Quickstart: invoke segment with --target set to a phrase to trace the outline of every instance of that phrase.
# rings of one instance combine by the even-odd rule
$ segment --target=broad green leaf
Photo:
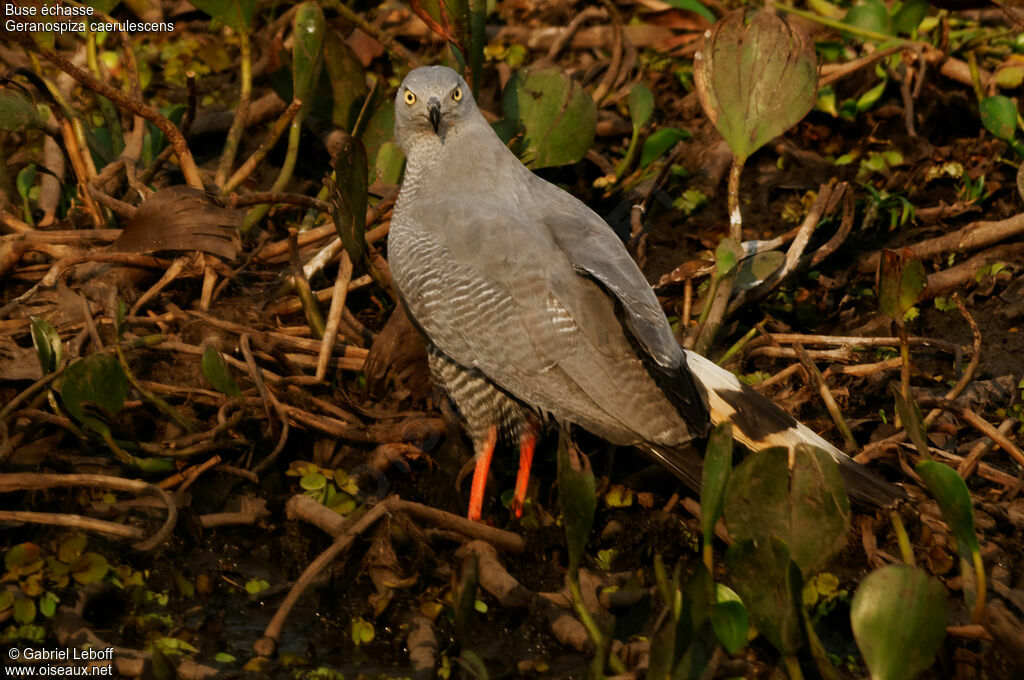
[[[1002,67],[994,73],[994,81],[1000,89],[1011,90],[1021,87],[1024,82],[1024,65],[1017,63]]]
[[[57,606],[60,602],[59,596],[51,592],[46,592],[39,598],[38,605],[39,612],[45,617],[50,618],[56,613]]]
[[[256,0],[196,0],[190,3],[203,12],[220,21],[237,33],[248,34],[251,30],[252,18],[257,5]]]
[[[299,5],[294,18],[292,64],[293,93],[295,97],[303,101],[303,108],[308,110],[313,101],[313,88],[318,83],[323,62],[325,21],[322,10],[316,2],[306,2]]]
[[[16,187],[20,196],[26,200],[30,198],[30,193],[35,184],[37,173],[37,169],[35,164],[29,164],[22,169],[17,175],[16,180]]]
[[[693,136],[687,131],[679,128],[661,128],[648,136],[643,144],[640,157],[640,166],[645,167],[654,161],[680,141],[689,139]]]
[[[23,597],[15,600],[13,607],[13,615],[16,622],[23,625],[30,623],[35,619],[36,613],[36,606],[33,599]]]
[[[708,438],[702,473],[700,498],[701,506],[701,522],[704,545],[710,545],[713,539],[714,528],[723,510],[726,486],[732,466],[732,452],[733,444],[731,423],[724,422],[714,428]]]
[[[41,125],[42,120],[35,105],[28,97],[13,89],[0,89],[0,130],[15,131],[27,130]]]
[[[10,548],[5,554],[4,559],[5,569],[9,572],[19,567],[19,574],[30,573],[25,567],[35,564],[37,569],[41,567],[43,563],[40,559],[41,549],[38,544],[26,542],[18,544]]]
[[[896,11],[892,14],[891,21],[892,30],[897,34],[910,35],[913,31],[917,29],[921,22],[927,14],[930,6],[927,0],[904,0]]]
[[[817,94],[817,64],[812,43],[805,33],[771,12],[750,8],[741,8],[729,13],[712,27],[694,61],[694,75],[698,94],[705,113],[726,140],[735,156],[741,163],[765,143],[799,122],[815,105]]]
[[[87,416],[85,405],[89,402],[97,404],[109,414],[116,414],[122,409],[127,392],[127,381],[121,366],[110,353],[95,353],[71,364],[65,371],[62,377],[60,391],[62,402],[70,414],[80,422]]]
[[[360,140],[346,135],[332,164],[335,170],[334,182],[329,182],[332,212],[336,230],[353,263],[362,262],[365,249],[365,233],[368,198],[368,167],[366,150]]]
[[[48,375],[59,367],[63,359],[63,346],[59,335],[53,326],[43,318],[31,317],[31,336],[43,374]]]
[[[737,540],[751,539],[761,541],[770,536],[780,539],[788,546],[787,552],[805,575],[813,574],[844,547],[849,529],[850,511],[848,499],[836,464],[826,452],[814,447],[799,444],[790,455],[786,448],[771,448],[752,454],[733,470],[727,486],[724,513],[731,535]],[[741,591],[745,603],[749,604]]]
[[[636,129],[643,127],[649,120],[654,110],[654,96],[650,89],[645,86],[642,82],[638,82],[631,89],[629,97],[629,108],[633,126]]]
[[[850,8],[844,19],[844,23],[863,30],[883,34],[891,34],[890,23],[887,7],[881,0],[861,0],[863,1]]]
[[[534,169],[573,163],[583,158],[593,141],[596,124],[596,107],[590,95],[559,69],[554,67],[533,71],[526,69],[516,72],[506,86],[503,97],[504,117],[515,122],[523,134],[519,155],[525,164]]]
[[[596,507],[595,483],[588,459],[583,455],[579,454],[571,443],[567,434],[562,432],[559,439],[558,452],[558,486],[562,517],[569,556],[569,571],[574,574],[579,568],[590,533]]]
[[[747,633],[750,624],[749,617],[743,604],[738,601],[715,602],[710,608],[710,617],[716,636],[730,654],[735,654],[747,644]]]
[[[91,552],[82,555],[71,567],[71,574],[75,581],[81,585],[87,585],[101,580],[105,577],[109,570],[109,565],[105,557],[97,553]]]
[[[871,573],[862,582],[851,604],[851,623],[855,638],[870,672],[872,680],[910,680],[930,666],[945,637],[947,593],[942,584],[921,569],[905,565],[889,565]]]
[[[204,352],[201,363],[201,369],[204,375],[215,389],[229,396],[237,398],[241,396],[241,392],[233,378],[226,363],[220,353],[212,346],[207,346]]]
[[[790,558],[789,550],[784,542],[772,536],[766,539],[745,539],[736,541],[726,552],[725,561],[735,589],[739,594],[754,625],[776,649],[785,654],[793,654],[802,644],[804,636],[801,603],[802,579],[799,567]]]
[[[1004,95],[995,95],[984,98],[979,104],[979,108],[983,125],[992,135],[1001,140],[1009,141],[1014,139],[1017,125],[1018,111],[1013,101]]]
[[[363,128],[359,137],[366,150],[369,165],[375,164],[379,151],[385,143],[393,141],[395,118],[393,102],[385,98],[377,106],[365,127]]]
[[[319,491],[325,488],[327,483],[326,477],[321,472],[312,472],[301,477],[299,482],[301,487],[308,492],[314,492]]]
[[[956,537],[962,551],[966,549],[969,553],[961,556],[970,561],[970,553],[979,552],[979,545],[974,528],[974,520],[971,497],[964,481],[955,470],[944,464],[933,460],[925,460],[915,465],[915,470],[926,483],[932,495],[938,503],[944,519]]]
[[[78,560],[80,556],[84,553],[87,545],[87,537],[83,534],[74,534],[61,541],[58,547],[57,559],[66,564],[71,564]]]

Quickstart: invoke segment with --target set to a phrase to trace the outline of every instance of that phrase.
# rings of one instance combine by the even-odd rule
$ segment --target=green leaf
[[[87,585],[101,580],[105,577],[109,570],[109,565],[105,557],[97,553],[91,552],[82,555],[71,567],[71,574],[73,579],[81,585]]]
[[[87,537],[83,534],[74,534],[61,541],[58,547],[57,557],[59,561],[69,565],[77,561],[84,552],[87,545]]]
[[[902,326],[907,313],[919,300],[927,284],[927,275],[921,260],[915,257],[912,250],[904,248],[899,251],[883,249],[879,265],[877,284],[880,306],[884,313]]]
[[[700,496],[701,508],[701,522],[704,545],[710,545],[713,539],[714,527],[722,513],[725,500],[725,491],[732,465],[732,452],[733,444],[731,423],[724,422],[714,428],[708,438],[702,473]]]
[[[248,580],[245,584],[245,590],[250,595],[255,595],[268,589],[270,584],[266,580],[259,578],[254,578]]]
[[[638,129],[644,126],[649,120],[654,110],[655,101],[653,93],[641,82],[637,82],[631,89],[629,97],[629,109],[634,129]]]
[[[870,671],[872,680],[910,680],[930,666],[944,639],[946,622],[946,590],[940,582],[920,569],[905,565],[889,565],[871,573],[862,582],[851,604],[851,622],[855,638]]]
[[[921,455],[927,459],[931,457],[928,447],[923,419],[919,409],[915,401],[906,399],[902,393],[902,389],[896,384],[890,385],[895,401],[895,409],[908,435]]]
[[[743,256],[743,249],[741,244],[734,239],[727,237],[723,237],[719,243],[715,251],[716,265],[716,278],[722,278],[732,272],[736,265]]]
[[[1012,100],[1002,95],[994,95],[982,99],[979,105],[981,120],[984,126],[992,135],[1001,140],[1009,141],[1014,140],[1018,114],[1016,106]]]
[[[51,618],[56,612],[57,607],[60,602],[59,597],[54,593],[47,591],[38,599],[38,608],[40,613],[47,618]]]
[[[39,127],[42,123],[42,119],[34,103],[27,97],[13,88],[0,89],[0,129],[14,132]]]
[[[523,135],[518,155],[524,163],[534,169],[573,163],[583,158],[592,144],[596,127],[596,107],[590,95],[557,67],[536,70],[523,69],[515,73],[506,85],[503,97],[504,117],[516,122]]]
[[[361,617],[357,617],[352,621],[351,628],[351,639],[357,645],[367,644],[373,640],[375,636],[375,630],[372,622],[366,621]]]
[[[737,601],[714,602],[710,610],[710,619],[717,638],[730,654],[735,654],[747,644],[747,632],[749,628],[749,617],[743,604]]]
[[[13,614],[15,621],[22,625],[31,623],[35,619],[36,613],[36,606],[34,600],[29,598],[19,598],[14,602],[13,609]]]
[[[388,141],[381,145],[376,157],[375,166],[376,183],[388,185],[399,185],[405,161],[405,156],[395,142]]]
[[[246,34],[250,33],[253,15],[257,5],[256,0],[196,0],[192,5],[203,12],[220,21],[237,33]]]
[[[743,539],[736,542],[726,551],[725,561],[735,589],[740,595],[750,617],[756,627],[774,647],[784,654],[793,654],[803,642],[803,624],[800,600],[802,589],[802,579],[799,567],[791,560],[788,548],[784,542],[772,536],[766,540]]]
[[[856,28],[876,33],[887,34],[891,33],[888,11],[884,3],[879,0],[866,0],[850,8],[844,19],[844,23]]]
[[[231,374],[226,363],[220,353],[212,346],[208,346],[204,351],[201,363],[201,369],[204,375],[214,388],[222,393],[238,399],[242,394]]]
[[[682,129],[669,127],[659,129],[648,136],[643,144],[640,157],[640,166],[645,167],[661,156],[679,142],[693,137],[688,131]]]
[[[63,346],[59,335],[54,327],[44,319],[36,317],[31,317],[31,335],[43,375],[48,375],[59,367],[63,359]]]
[[[971,498],[965,483],[957,472],[945,464],[932,460],[925,460],[915,465],[915,470],[926,483],[932,495],[938,503],[944,519],[956,537],[963,557],[970,561],[970,554],[979,552],[979,545],[974,528],[974,519]],[[963,554],[965,549],[968,554]]]
[[[323,62],[325,22],[323,12],[317,2],[305,2],[298,6],[294,19],[292,61],[293,96],[303,101],[303,109],[307,110],[313,104],[313,90],[319,79]]]
[[[755,253],[748,257],[743,258],[740,262],[736,274],[736,278],[733,283],[733,290],[738,291],[750,289],[759,285],[781,268],[785,260],[785,254],[776,250],[769,250]]]
[[[795,124],[811,110],[817,99],[817,64],[812,42],[803,31],[770,12],[754,8],[741,8],[726,15],[711,28],[694,60],[694,76],[698,94],[705,113],[726,140],[737,159],[742,163],[757,149]]]
[[[558,450],[558,485],[563,524],[569,556],[569,573],[575,573],[579,569],[593,522],[596,505],[595,483],[588,459],[576,451],[564,430],[560,434]]]
[[[111,354],[97,352],[68,366],[62,377],[60,391],[62,402],[70,414],[80,422],[87,416],[86,407],[87,403],[95,403],[111,415],[118,413],[123,406],[127,393],[127,381],[120,364]]]
[[[927,14],[930,7],[928,0],[904,0],[896,11],[892,14],[891,21],[892,30],[898,34],[909,35],[913,33],[918,27]]]
[[[22,198],[26,200],[30,198],[30,193],[35,184],[37,173],[37,169],[35,164],[29,164],[18,173],[16,179],[16,187],[19,194]]]
[[[788,552],[804,574],[813,574],[844,547],[849,529],[850,511],[848,499],[835,461],[824,450],[804,445],[793,448],[792,457],[786,448],[770,448],[751,455],[732,471],[726,490],[724,513],[731,535],[737,540],[751,539],[759,542],[770,535],[785,542]],[[740,591],[745,603],[749,604],[745,595]]]
[[[306,491],[313,492],[319,491],[325,488],[327,483],[326,477],[321,473],[317,471],[302,476],[299,482],[300,486]]]
[[[362,262],[365,250],[365,234],[368,199],[368,162],[366,149],[360,140],[346,135],[340,146],[332,164],[335,170],[333,181],[327,180],[330,191],[332,212],[336,230],[353,263]]]

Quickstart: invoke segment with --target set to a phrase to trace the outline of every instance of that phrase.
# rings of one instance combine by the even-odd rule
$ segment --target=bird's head
[[[395,132],[397,144],[408,154],[411,146],[426,136],[439,140],[442,144],[451,129],[474,114],[476,110],[472,95],[464,79],[452,69],[442,66],[428,66],[415,69],[407,75],[398,89],[395,101]]]

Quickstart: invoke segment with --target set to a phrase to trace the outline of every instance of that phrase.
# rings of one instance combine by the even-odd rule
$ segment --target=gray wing
[[[617,316],[616,301],[600,284],[580,274],[544,223],[519,206],[481,205],[473,200],[447,200],[434,202],[420,193],[414,217],[396,211],[389,247],[393,271],[409,311],[435,346],[458,363],[478,369],[508,392],[557,418],[576,423],[616,443],[652,442],[673,446],[695,434],[654,379]],[[416,225],[402,223],[415,218]]]

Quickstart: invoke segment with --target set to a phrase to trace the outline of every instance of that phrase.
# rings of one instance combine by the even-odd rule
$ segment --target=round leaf
[[[86,416],[85,406],[89,401],[97,404],[110,414],[116,414],[123,406],[127,391],[127,381],[121,366],[113,356],[107,353],[96,353],[73,363],[66,369],[61,383],[60,394],[64,405],[70,414],[80,421]]]
[[[643,83],[639,82],[631,88],[629,99],[629,104],[630,114],[634,128],[640,128],[648,122],[654,110],[654,96],[650,89],[646,87]]]
[[[1018,114],[1016,106],[1011,99],[1002,95],[995,95],[984,98],[979,104],[979,108],[983,125],[996,138],[1006,141],[1012,140],[1015,134]]]
[[[855,638],[870,671],[872,680],[909,680],[930,666],[945,636],[946,614],[946,590],[940,582],[920,569],[905,565],[890,565],[871,573],[861,584],[851,604],[851,622]]]
[[[705,113],[726,140],[735,156],[742,162],[767,142],[798,122],[814,106],[817,96],[817,63],[812,43],[804,32],[772,13],[754,8],[742,8],[729,13],[712,27],[694,61],[694,75],[698,94]]]
[[[548,68],[534,71],[522,70],[513,75],[506,86],[503,97],[504,117],[517,123],[523,134],[519,155],[522,161],[532,169],[573,163],[583,158],[593,141],[596,124],[596,107],[591,97],[574,81],[557,68]]]
[[[793,654],[803,642],[803,625],[801,604],[802,580],[799,568],[790,558],[790,554],[786,544],[775,537],[757,542],[751,539],[736,541],[726,552],[725,561],[735,589],[740,595],[751,619],[757,628],[774,647],[784,654]]]
[[[965,483],[958,473],[948,466],[933,460],[925,460],[915,465],[915,470],[926,483],[931,493],[938,503],[944,519],[955,535],[960,545],[970,553],[979,552],[979,544],[974,529],[974,520],[971,497]],[[969,560],[969,554],[962,557]]]

